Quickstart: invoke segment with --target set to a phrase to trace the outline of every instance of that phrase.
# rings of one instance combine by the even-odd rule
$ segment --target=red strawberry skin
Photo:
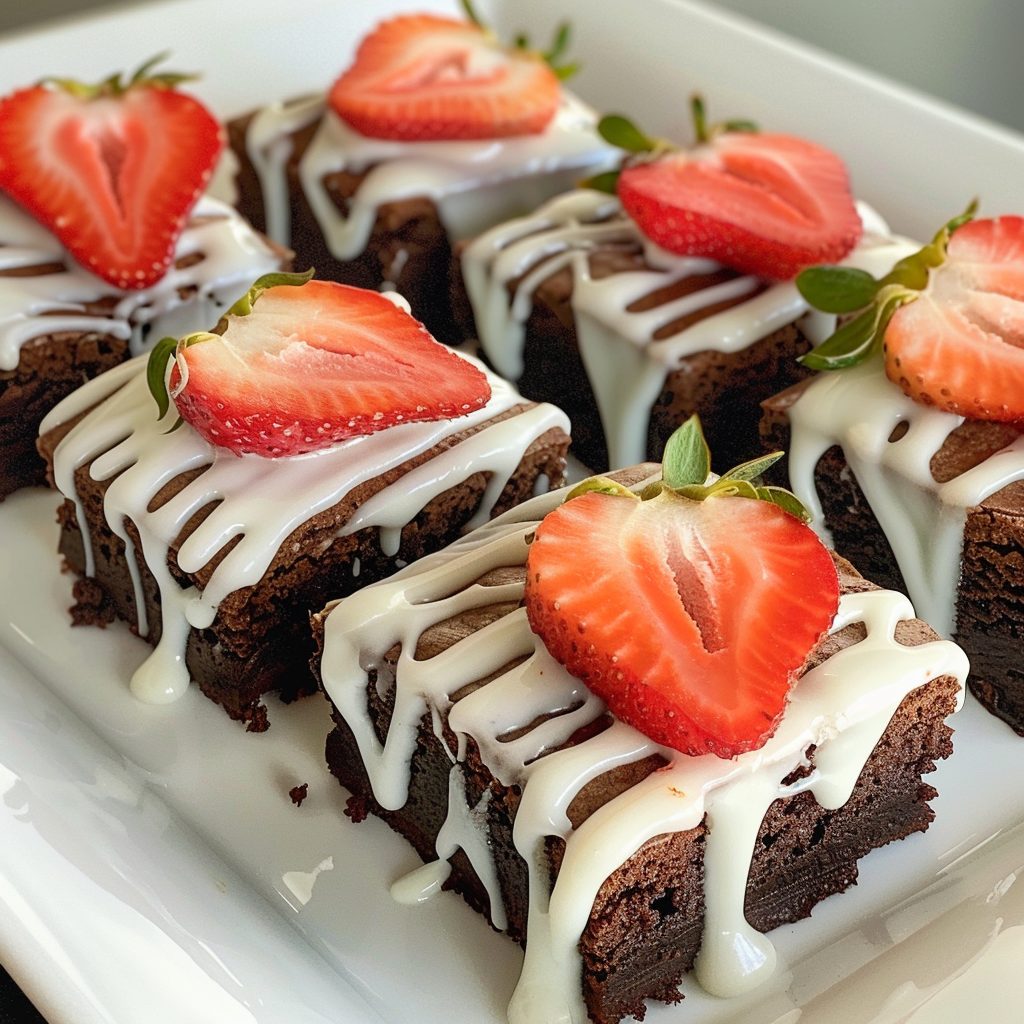
[[[624,168],[617,188],[624,207],[650,239],[672,253],[710,258],[741,271],[776,280],[788,279],[809,265],[839,261],[855,246],[863,230],[851,195],[845,166],[833,152],[799,138],[778,134],[724,133],[690,153],[673,154]]]
[[[996,219],[972,221],[957,229],[950,240],[945,262],[930,271],[928,286],[920,297],[898,309],[888,324],[884,338],[886,374],[913,399],[971,419],[1012,422],[1024,421],[1024,217],[1007,216]]]
[[[187,347],[180,344],[170,378],[171,393],[181,417],[210,442],[237,453],[276,457],[302,454],[328,447],[342,440],[410,422],[458,418],[487,404],[491,387],[482,371],[433,339],[422,325],[380,293],[329,282],[312,281],[300,287],[277,286],[262,293],[247,316],[228,315],[225,333]]]
[[[527,563],[526,608],[531,627],[542,637],[551,654],[607,703],[613,713],[656,741],[691,755],[710,753],[726,758],[761,746],[774,731],[783,712],[791,686],[808,653],[830,625],[838,606],[838,576],[830,555],[811,530],[774,504],[744,498],[716,496],[698,503],[667,493],[646,502],[592,491],[567,502],[544,519],[531,546]]]
[[[59,88],[42,86],[21,90],[0,101],[0,188],[52,231],[78,263],[121,290],[144,289],[162,278],[173,260],[175,246],[190,212],[208,182],[223,146],[222,127],[196,99],[165,87],[139,85],[120,95],[81,99]]]
[[[537,55],[504,49],[472,23],[433,15],[403,15],[381,23],[361,44],[351,67],[337,80],[330,93],[330,104],[339,117],[365,136],[406,141],[489,139],[539,133],[552,121],[562,93],[557,77]]]

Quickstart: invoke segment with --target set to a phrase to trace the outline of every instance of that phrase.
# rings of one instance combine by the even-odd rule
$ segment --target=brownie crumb
[[[355,823],[359,823],[365,820],[368,816],[369,812],[366,799],[359,796],[353,795],[346,801],[345,814]]]
[[[92,625],[104,627],[115,620],[116,614],[113,603],[99,584],[88,578],[80,578],[73,584],[72,595],[75,603],[69,609],[73,626]]]
[[[308,783],[303,783],[294,787],[289,790],[289,795],[292,801],[297,807],[301,805],[308,795]]]

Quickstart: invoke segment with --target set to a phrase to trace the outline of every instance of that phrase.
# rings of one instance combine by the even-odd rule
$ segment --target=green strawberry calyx
[[[592,491],[642,500],[650,500],[666,494],[698,502],[719,497],[739,497],[770,502],[803,522],[809,523],[812,517],[797,497],[785,488],[765,484],[762,479],[764,473],[782,458],[784,453],[779,451],[739,464],[708,484],[711,473],[711,453],[704,436],[699,417],[695,414],[677,429],[666,442],[662,464],[662,479],[651,483],[640,494],[606,476],[595,476],[581,482],[568,493],[566,501]]]
[[[796,285],[803,298],[813,307],[823,312],[837,314],[858,314],[843,323],[829,338],[799,359],[802,364],[816,371],[835,370],[857,365],[881,350],[886,329],[896,311],[902,306],[919,298],[928,285],[931,271],[945,263],[950,239],[957,229],[973,219],[979,206],[975,198],[961,214],[948,221],[926,246],[898,261],[885,277],[877,278],[862,269],[843,266],[819,266],[806,269],[797,276]]]

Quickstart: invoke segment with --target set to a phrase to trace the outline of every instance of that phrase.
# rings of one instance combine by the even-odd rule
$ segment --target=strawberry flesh
[[[1014,422],[1024,419],[1024,217],[1008,216],[992,220],[977,220],[960,227],[951,237],[945,262],[930,271],[928,286],[920,297],[897,309],[887,327],[884,338],[886,374],[913,399],[971,419]]]
[[[79,264],[122,290],[147,288],[164,276],[174,257],[175,247],[190,212],[206,186],[223,145],[221,128],[211,114],[193,98],[164,87],[136,86],[121,95],[81,99],[61,89],[39,86],[17,92],[0,101],[0,187],[53,233]]]
[[[761,746],[775,730],[797,674],[812,647],[829,627],[838,607],[838,576],[831,556],[811,530],[774,504],[744,498],[715,496],[699,503],[666,493],[646,502],[592,491],[569,501],[542,520],[530,549],[527,566],[526,605],[529,621],[554,657],[606,702],[616,715],[656,741],[693,756],[709,752],[725,758]]]
[[[710,258],[738,270],[777,280],[789,279],[808,265],[839,260],[854,247],[863,229],[851,195],[845,166],[833,152],[799,138],[776,134],[724,133],[690,153],[677,153],[624,168],[617,187],[624,207],[645,234],[664,249],[677,254]]]
[[[180,345],[170,378],[171,392],[180,415],[210,442],[239,453],[275,457],[302,454],[328,447],[340,441],[406,423],[458,418],[486,405],[491,391],[485,375],[474,365],[435,341],[421,324],[380,293],[328,282],[312,281],[300,287],[277,286],[262,293],[247,316],[228,315],[225,333],[187,347]]]
[[[503,49],[478,27],[468,22],[427,14],[399,16],[381,24],[361,43],[352,66],[336,81],[329,98],[333,110],[350,126],[365,136],[408,141],[489,139],[539,133],[552,121],[560,101],[561,91],[557,77],[538,55]]]

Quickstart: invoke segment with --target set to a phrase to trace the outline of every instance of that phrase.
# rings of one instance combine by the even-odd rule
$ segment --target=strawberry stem
[[[693,94],[690,101],[691,113],[693,119],[696,142],[701,143],[705,143],[711,140],[706,119],[706,113],[703,98],[700,94]]]
[[[199,76],[193,73],[165,72],[151,74],[155,66],[170,57],[170,52],[162,52],[145,61],[131,76],[125,79],[122,72],[117,72],[94,84],[84,83],[74,79],[50,76],[40,79],[37,84],[54,86],[82,100],[90,100],[106,97],[119,97],[134,88],[149,87],[172,89],[185,82],[196,80]]]
[[[691,96],[690,104],[695,134],[696,144],[705,144],[711,142],[715,136],[725,133],[757,133],[759,128],[755,121],[744,119],[733,119],[708,125],[703,95],[696,93]]]

